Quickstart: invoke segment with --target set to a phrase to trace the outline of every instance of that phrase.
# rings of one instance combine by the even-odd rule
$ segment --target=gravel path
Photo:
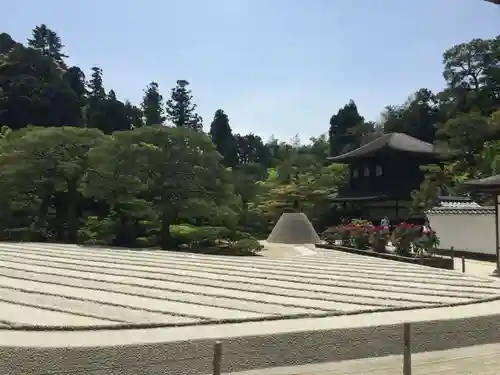
[[[267,257],[230,257],[201,255],[173,252],[99,248],[57,244],[13,243],[1,243],[0,248],[0,323],[43,325],[66,325],[85,326],[131,323],[185,324],[232,319],[246,320],[306,314],[310,315],[426,306],[431,307],[445,304],[471,302],[500,295],[500,285],[495,279],[430,268],[332,251],[316,254],[304,246],[300,248],[288,245],[268,245]]]
[[[498,375],[500,366],[500,344],[488,344],[456,349],[414,354],[412,360],[412,372],[417,375],[423,374],[430,375]],[[328,363],[277,368],[263,369],[232,373],[227,375],[361,375],[402,375],[402,355],[393,355],[379,358],[361,359]]]

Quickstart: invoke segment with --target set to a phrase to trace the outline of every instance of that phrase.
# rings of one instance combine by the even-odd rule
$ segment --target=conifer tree
[[[214,118],[211,124],[209,133],[219,153],[223,156],[225,165],[229,167],[234,167],[237,163],[237,154],[235,137],[233,136],[228,117],[226,113],[222,109],[218,109],[215,113]]]
[[[191,91],[186,87],[190,84],[185,80],[178,80],[176,86],[171,91],[171,96],[166,105],[167,120],[176,127],[183,127],[198,131],[201,131],[203,127],[202,118],[195,112],[196,108],[196,105],[192,103],[192,96]]]
[[[69,57],[62,52],[64,46],[60,38],[57,33],[49,28],[44,23],[39,26],[35,27],[32,31],[32,38],[28,39],[28,46],[36,50],[44,56],[52,57],[61,67],[65,67],[64,58]]]
[[[163,105],[163,97],[159,91],[159,87],[158,83],[153,81],[147,87],[144,94],[143,99],[141,106],[144,115],[144,119],[145,125],[162,125],[165,121],[165,111]]]

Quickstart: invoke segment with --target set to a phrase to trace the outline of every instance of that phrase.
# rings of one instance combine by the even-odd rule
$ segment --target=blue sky
[[[59,0],[20,2],[0,0],[0,7],[5,15],[0,32],[8,32],[18,41],[25,41],[34,26],[44,23],[60,34],[72,63],[81,66],[87,74],[93,65],[103,68],[105,88],[115,90],[120,98],[139,103],[145,86],[152,80],[157,81],[165,97],[178,78],[190,81],[195,101],[207,128],[216,109],[221,108],[228,113],[234,132],[259,134],[266,141],[272,134],[285,141],[298,134],[303,141],[327,131],[330,116],[351,99],[355,100],[362,115],[376,121],[385,105],[402,103],[413,92],[422,87],[438,90],[443,87],[442,68],[442,52],[451,46],[475,38],[489,38],[500,34],[500,7],[481,0],[164,0],[127,1],[109,0],[88,0],[79,3]]]

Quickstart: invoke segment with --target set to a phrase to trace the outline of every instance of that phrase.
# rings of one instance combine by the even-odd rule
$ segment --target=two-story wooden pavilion
[[[407,220],[410,215],[410,208],[412,191],[419,188],[424,179],[424,173],[419,166],[440,163],[440,156],[433,144],[427,143],[405,134],[397,133],[389,133],[354,150],[340,155],[328,158],[330,163],[341,163],[349,165],[349,183],[329,198],[336,202],[341,202],[350,206],[353,217],[357,217],[378,222],[386,215],[391,221]]]

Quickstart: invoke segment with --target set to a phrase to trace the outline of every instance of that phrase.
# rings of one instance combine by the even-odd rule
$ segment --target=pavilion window
[[[376,168],[376,176],[382,176],[383,174],[383,168],[381,166],[377,165]]]
[[[370,175],[370,171],[368,167],[365,167],[364,170],[364,176],[367,177]]]

